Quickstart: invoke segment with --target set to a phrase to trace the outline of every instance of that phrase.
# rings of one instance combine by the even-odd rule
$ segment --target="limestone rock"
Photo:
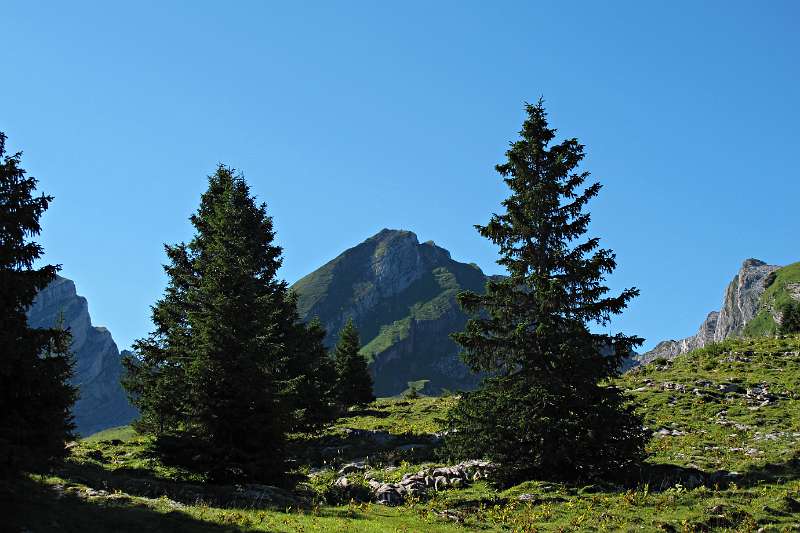
[[[401,505],[403,502],[403,497],[396,486],[390,484],[386,484],[379,487],[375,492],[375,498],[377,503],[390,506]]]
[[[416,473],[405,473],[398,483],[381,483],[375,480],[369,480],[368,484],[377,503],[388,505],[400,505],[406,497],[422,496],[429,490],[439,491],[451,489],[458,489],[467,486],[471,481],[487,477],[497,467],[492,463],[480,460],[469,460],[450,467],[425,468]]]
[[[367,470],[367,465],[362,462],[355,462],[353,463],[349,463],[342,466],[338,472],[338,475],[343,476],[352,473],[363,471]]]
[[[73,409],[78,434],[87,435],[108,428],[128,424],[136,417],[136,411],[129,403],[120,383],[122,373],[121,356],[110,332],[105,328],[92,325],[89,313],[87,300],[77,294],[74,281],[58,276],[54,281],[39,293],[28,311],[28,323],[35,328],[51,328],[63,317],[65,327],[69,328],[72,335],[71,350],[75,359],[75,372],[73,383],[79,387],[79,397]]]
[[[750,258],[744,261],[739,271],[726,289],[721,310],[710,312],[695,335],[679,340],[669,340],[660,342],[655,348],[639,356],[634,357],[634,364],[646,364],[660,358],[669,360],[679,355],[702,347],[713,342],[718,342],[741,333],[747,322],[753,318],[759,309],[760,298],[765,289],[765,279],[781,266],[769,265],[762,261]]]

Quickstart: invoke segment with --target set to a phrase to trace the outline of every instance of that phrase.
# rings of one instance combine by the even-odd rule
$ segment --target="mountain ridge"
[[[74,281],[58,276],[40,292],[27,312],[29,325],[34,328],[51,328],[63,320],[63,324],[72,334],[71,350],[75,362],[73,384],[79,387],[79,397],[72,410],[79,435],[88,435],[107,428],[127,424],[136,416],[136,410],[129,404],[119,381],[122,374],[121,355],[109,330],[105,327],[92,325],[87,299],[78,295]]]
[[[467,319],[455,300],[456,293],[465,289],[482,292],[488,277],[475,265],[455,261],[447,250],[430,241],[421,243],[413,231],[384,229],[364,241],[346,250],[316,270],[297,281],[292,287],[298,296],[298,312],[306,321],[318,316],[328,332],[327,343],[332,345],[345,321],[352,317],[361,335],[364,356],[370,360],[377,395],[390,396],[399,394],[412,385],[408,382],[425,382],[424,393],[439,393],[442,389],[473,388],[480,378],[472,375],[459,359],[457,346],[448,335],[462,329]]]
[[[656,359],[671,359],[685,353],[746,333],[748,324],[760,314],[765,304],[762,297],[769,287],[769,281],[775,274],[793,266],[782,267],[777,265],[770,265],[758,259],[750,258],[744,260],[739,270],[726,287],[720,311],[711,311],[706,317],[695,334],[682,339],[661,341],[652,350],[634,357],[636,364],[646,364]]]

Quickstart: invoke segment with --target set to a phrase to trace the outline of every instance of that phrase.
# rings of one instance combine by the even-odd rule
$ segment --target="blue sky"
[[[150,330],[149,307],[163,292],[163,245],[191,238],[188,219],[218,161],[242,170],[259,198],[267,202],[286,254],[282,276],[292,282],[384,227],[408,229],[449,249],[455,259],[477,263],[489,273],[498,273],[495,250],[471,228],[497,210],[506,190],[493,170],[523,121],[523,102],[545,97],[552,124],[565,136],[576,136],[587,148],[586,167],[605,187],[592,206],[592,232],[617,252],[619,268],[609,281],[614,288],[636,285],[643,293],[611,328],[645,336],[648,344],[693,333],[707,312],[720,306],[724,287],[747,256],[778,264],[798,261],[800,179],[797,170],[800,116],[798,74],[800,4],[796,2],[571,2],[567,8],[560,2],[149,2],[111,3],[10,1],[0,6],[3,30],[0,129],[8,135],[10,150],[24,150],[23,165],[56,200],[43,219],[47,261],[58,263],[88,299],[94,323],[107,326],[123,349]]]

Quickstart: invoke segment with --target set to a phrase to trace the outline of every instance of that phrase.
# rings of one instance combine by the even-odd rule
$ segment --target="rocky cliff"
[[[127,424],[135,417],[136,411],[128,402],[119,382],[122,370],[120,354],[107,328],[92,326],[86,299],[78,295],[73,281],[59,276],[50,285],[40,292],[28,312],[28,320],[31,327],[42,328],[53,327],[62,316],[64,326],[69,328],[73,338],[71,348],[75,361],[74,383],[79,387],[79,398],[73,409],[78,432],[82,435],[88,435],[106,428]]]
[[[454,261],[448,251],[431,242],[420,243],[413,232],[385,229],[360,244],[348,250],[297,282],[293,287],[299,298],[298,309],[305,319],[319,317],[328,332],[327,344],[334,345],[337,333],[351,316],[360,332],[364,348],[362,352],[371,362],[377,396],[389,396],[399,394],[409,387],[409,382],[425,383],[423,392],[437,394],[444,389],[465,389],[474,387],[478,382],[458,358],[458,348],[448,335],[462,329],[467,319],[454,299],[459,290],[483,291],[487,278],[477,266]]]
[[[774,272],[780,270],[781,266],[769,265],[762,261],[750,258],[744,261],[738,273],[726,288],[721,310],[709,313],[696,334],[681,340],[669,340],[660,342],[654,349],[634,358],[642,365],[659,358],[672,359],[678,355],[700,348],[711,342],[718,342],[733,336],[742,334],[746,326],[757,314],[762,306],[762,297],[768,285],[768,277]]]

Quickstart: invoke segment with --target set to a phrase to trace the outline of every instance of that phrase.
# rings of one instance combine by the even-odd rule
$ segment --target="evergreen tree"
[[[800,332],[800,302],[791,300],[779,306],[779,310],[781,317],[781,322],[779,328],[779,332],[783,334],[791,334]]]
[[[475,226],[481,234],[500,248],[499,264],[508,269],[508,277],[489,281],[483,296],[469,291],[458,294],[459,304],[472,315],[463,332],[452,335],[462,348],[462,358],[473,371],[488,373],[480,389],[464,394],[449,416],[450,433],[445,444],[451,454],[464,457],[487,457],[500,463],[500,481],[514,481],[536,477],[581,478],[619,474],[642,459],[645,440],[642,423],[608,379],[618,375],[621,360],[643,340],[634,336],[591,333],[590,324],[608,325],[611,316],[620,313],[639,291],[631,288],[611,297],[603,279],[617,267],[613,251],[599,248],[598,238],[584,238],[591,217],[583,208],[600,191],[600,183],[583,186],[590,173],[577,170],[585,151],[575,138],[551,145],[556,133],[549,125],[542,101],[530,106],[518,140],[510,145],[506,162],[495,167],[512,193],[502,204],[505,212],[493,215],[486,226]]]
[[[196,231],[191,243],[165,247],[170,263],[164,267],[170,280],[164,295],[153,307],[154,332],[134,345],[137,356],[126,360],[127,373],[123,383],[141,414],[140,429],[162,435],[162,449],[177,441],[187,457],[191,454],[194,465],[205,470],[213,480],[244,479],[272,480],[283,475],[285,455],[284,450],[285,432],[291,427],[290,408],[282,400],[286,366],[293,356],[292,347],[297,345],[297,312],[285,282],[277,279],[277,271],[281,264],[281,248],[273,243],[275,235],[265,204],[257,205],[242,176],[221,165],[211,177],[197,212],[190,220]]]
[[[374,401],[373,382],[368,370],[366,359],[360,354],[361,346],[358,332],[351,317],[339,333],[339,339],[334,352],[337,379],[336,383],[336,392],[339,405],[345,408],[357,405],[365,405]]]
[[[73,424],[70,411],[77,395],[76,389],[69,384],[72,373],[72,360],[69,352],[70,334],[59,325],[50,329],[33,329],[28,326],[26,313],[38,292],[54,280],[59,267],[51,265],[34,268],[34,262],[44,253],[41,245],[29,239],[41,233],[40,218],[53,198],[45,195],[34,197],[37,181],[20,168],[21,154],[7,155],[5,149],[6,136],[0,132],[0,406],[0,477],[9,478],[30,470],[40,470],[65,455],[65,442],[72,437]]]
[[[307,325],[299,322],[299,317],[294,317],[298,320],[295,325],[294,342],[289,352],[289,356],[284,367],[282,383],[283,399],[292,411],[290,422],[290,431],[314,432],[333,420],[336,415],[334,391],[336,375],[333,363],[324,344],[326,332],[318,319],[314,319]],[[296,301],[292,294],[292,303]]]

